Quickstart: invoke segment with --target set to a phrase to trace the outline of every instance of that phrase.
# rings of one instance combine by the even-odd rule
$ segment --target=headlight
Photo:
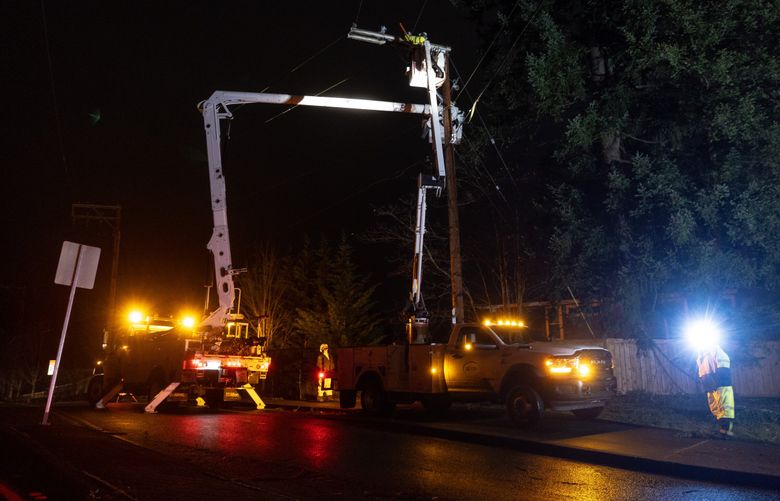
[[[551,375],[573,375],[581,378],[585,378],[589,376],[591,372],[591,366],[577,357],[558,357],[547,359],[545,363],[548,371]]]
[[[545,361],[548,372],[554,375],[563,375],[570,374],[579,367],[579,360],[577,357],[569,358],[559,357],[557,358],[551,358]]]

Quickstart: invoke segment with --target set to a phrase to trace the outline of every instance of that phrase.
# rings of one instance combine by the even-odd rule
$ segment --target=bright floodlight
[[[685,336],[693,348],[700,351],[717,346],[720,340],[720,330],[717,324],[712,320],[708,318],[694,320],[689,322],[685,329]]]
[[[143,314],[139,311],[134,311],[129,314],[129,318],[130,322],[135,323],[140,323],[143,319]]]
[[[195,325],[195,318],[191,316],[185,316],[182,320],[182,325],[186,328],[193,328]]]

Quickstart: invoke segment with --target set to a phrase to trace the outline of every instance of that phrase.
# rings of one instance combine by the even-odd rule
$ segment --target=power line
[[[290,178],[282,180],[264,187],[258,190],[258,194],[262,193],[273,192],[285,185],[296,182],[301,179],[311,174],[322,170],[322,166],[316,166],[299,172]],[[354,157],[354,151],[345,151],[343,156],[339,159],[333,162],[333,167],[330,168],[329,173],[339,168],[350,165],[347,161],[347,157]],[[382,140],[372,147],[376,148],[398,138],[402,135],[407,133],[409,129],[402,129],[392,134],[383,136]]]
[[[329,49],[334,45],[345,38],[343,35],[337,38],[333,41],[305,60],[301,63],[289,71],[292,73],[296,71],[312,60],[314,59]]]
[[[515,190],[519,192],[519,188],[516,183],[506,162],[492,134],[480,113],[475,108],[475,112],[490,142],[497,154],[501,163],[510,179]],[[453,59],[451,57],[450,63],[459,79],[460,75],[455,64]],[[464,87],[463,92],[465,92],[470,99],[472,97]]]
[[[386,177],[370,183],[361,189],[353,191],[344,197],[340,199],[289,225],[291,227],[296,227],[324,213],[365,192],[382,183],[398,179],[402,177],[411,168],[423,163],[420,159],[403,168],[394,175]]]
[[[502,61],[477,97],[473,102],[472,109],[475,109],[478,102],[501,71],[513,52],[515,47],[524,33],[539,11],[544,0],[539,0],[537,6],[525,25],[513,42]]]
[[[297,104],[273,116],[265,121],[266,124],[287,113],[295,109],[301,105]],[[341,85],[349,80],[349,78],[345,78],[340,81],[330,86],[314,95],[319,96],[324,93],[332,89]]]
[[[41,6],[44,38],[46,51],[51,90],[53,105],[61,158],[64,168],[65,173],[68,174],[68,165],[65,153],[64,143],[56,89],[52,59],[51,54],[50,45],[44,0],[40,1]]]
[[[468,85],[476,73],[493,46],[508,24],[511,19],[514,12],[520,3],[520,0],[518,0],[515,4],[510,12],[509,16],[507,18],[506,25],[502,27],[493,39],[486,50],[483,54],[468,79],[465,83],[462,90],[454,100],[453,98],[453,105],[461,95],[466,89]]]
[[[278,77],[278,78],[261,90],[261,92],[265,92],[278,83],[285,77],[290,74],[297,71],[307,64],[321,55],[329,49],[345,38],[345,36],[341,35],[317,51],[292,68],[283,76]]]
[[[356,13],[355,18],[353,23],[356,25],[358,25],[359,17],[361,13],[362,9],[363,1],[361,0],[359,2],[358,8]]]
[[[427,4],[428,0],[424,0],[417,17],[415,22],[412,28],[411,33],[414,34],[415,32],[424,10]]]

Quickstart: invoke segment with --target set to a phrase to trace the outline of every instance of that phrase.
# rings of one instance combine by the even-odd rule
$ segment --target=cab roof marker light
[[[521,327],[525,327],[526,325],[524,321],[515,319],[500,319],[494,320],[488,319],[484,319],[482,323],[486,326],[502,326]]]

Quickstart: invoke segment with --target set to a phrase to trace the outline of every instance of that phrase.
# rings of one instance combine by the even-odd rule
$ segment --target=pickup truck
[[[453,401],[489,401],[504,404],[512,421],[521,428],[531,426],[542,420],[545,410],[570,411],[580,418],[591,419],[598,416],[616,389],[611,353],[602,347],[575,342],[551,341],[530,331],[521,321],[454,324],[447,344],[422,344],[404,343],[389,345],[339,348],[336,353],[336,383],[342,408],[354,408],[359,393],[362,407],[367,412],[379,415],[391,415],[396,404],[420,401],[427,410],[440,411],[447,409]]]

